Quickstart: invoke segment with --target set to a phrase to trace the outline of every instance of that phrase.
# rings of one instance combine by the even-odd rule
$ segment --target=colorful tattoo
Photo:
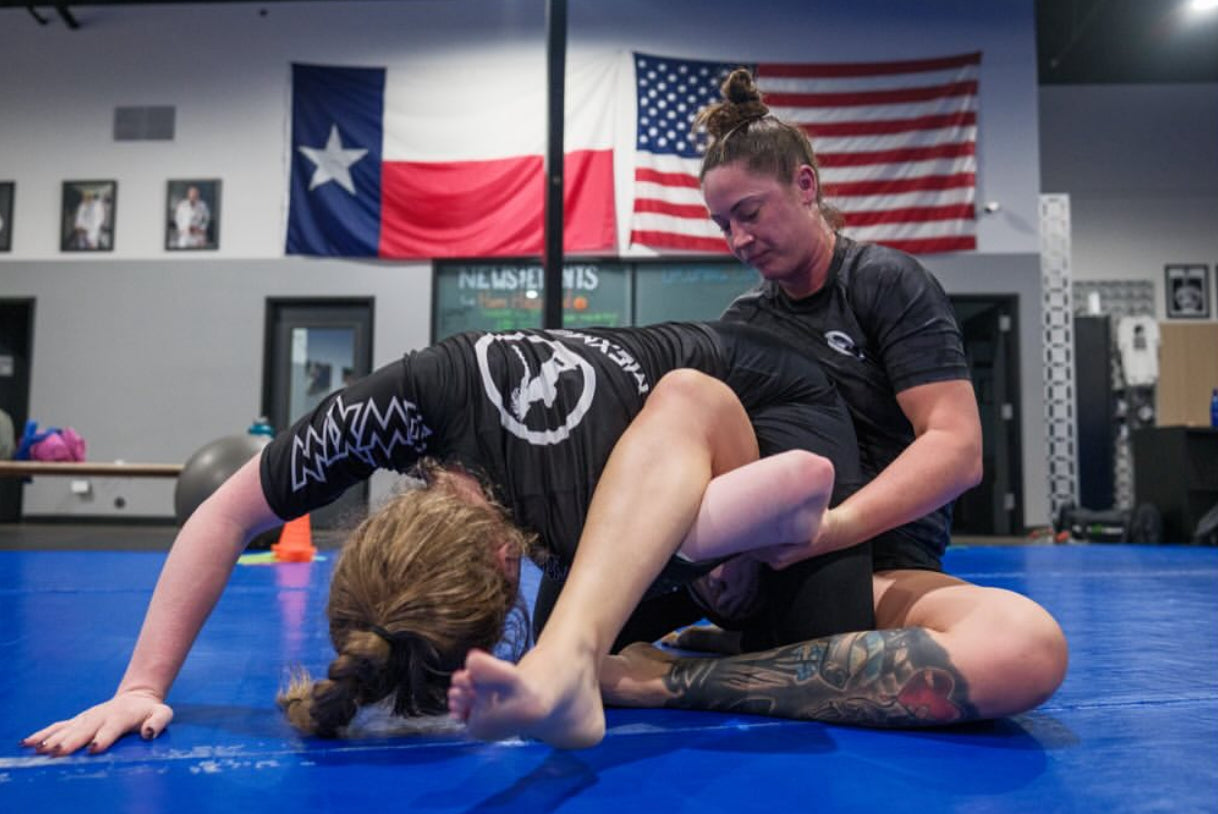
[[[894,727],[945,724],[975,719],[978,713],[968,698],[967,684],[942,647],[921,627],[844,634],[759,652],[723,658],[676,659],[663,682],[672,696],[666,707],[735,712],[828,722]]]

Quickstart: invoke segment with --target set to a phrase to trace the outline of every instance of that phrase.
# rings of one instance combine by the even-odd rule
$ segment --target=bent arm
[[[816,543],[816,549],[826,552],[845,548],[932,512],[979,483],[982,475],[982,434],[975,394],[969,380],[953,380],[916,386],[897,394],[897,400],[915,430],[915,441],[869,483],[827,514]]]

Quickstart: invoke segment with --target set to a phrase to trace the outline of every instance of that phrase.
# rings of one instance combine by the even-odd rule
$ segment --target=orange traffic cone
[[[288,522],[284,525],[278,543],[272,545],[271,549],[276,559],[285,562],[309,562],[313,560],[316,550],[312,543],[310,516],[306,514]]]

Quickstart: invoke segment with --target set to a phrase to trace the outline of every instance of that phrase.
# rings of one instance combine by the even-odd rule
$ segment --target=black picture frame
[[[219,230],[221,195],[221,179],[171,179],[167,181],[166,198],[165,251],[213,251],[219,249]],[[192,189],[195,203],[190,205]]]
[[[12,243],[12,230],[15,194],[15,182],[9,181],[0,181],[0,252],[6,253],[11,251]]]
[[[1211,311],[1211,296],[1208,264],[1166,264],[1165,269],[1165,311],[1168,319],[1209,319]]]
[[[61,252],[107,252],[113,250],[117,208],[117,180],[71,180],[63,182],[61,213]]]

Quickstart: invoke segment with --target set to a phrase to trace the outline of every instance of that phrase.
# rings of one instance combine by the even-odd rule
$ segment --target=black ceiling
[[[1036,0],[1038,64],[1040,84],[1151,83],[1218,82],[1218,8],[1204,14],[1189,10],[1193,0]],[[167,2],[195,2],[199,0],[84,0],[80,2],[29,2],[25,0],[0,0],[0,7],[24,7],[50,24],[65,22],[88,25],[86,6],[163,5]],[[212,2],[243,2],[256,6],[282,1],[216,0]]]
[[[1218,82],[1218,7],[1205,13],[1191,10],[1192,0],[1036,0],[1039,78],[1045,84]]]

